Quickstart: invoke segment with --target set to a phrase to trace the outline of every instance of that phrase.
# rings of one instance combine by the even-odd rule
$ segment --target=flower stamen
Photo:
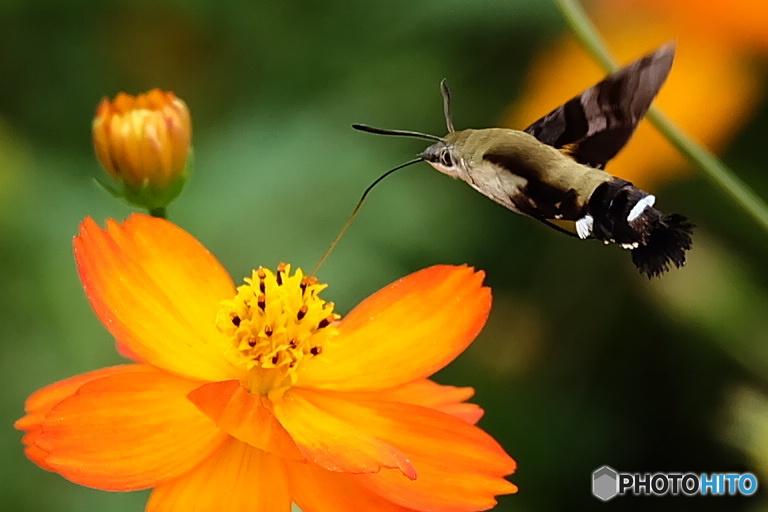
[[[235,298],[223,302],[217,320],[217,328],[231,339],[233,349],[243,363],[248,375],[246,385],[252,391],[273,397],[275,393],[281,394],[296,382],[297,375],[296,371],[303,359],[320,355],[324,345],[339,332],[333,325],[341,316],[333,312],[334,304],[320,299],[319,294],[327,285],[319,283],[316,278],[304,276],[300,268],[291,276],[290,265],[280,264],[274,273],[261,267],[253,272],[251,277],[245,279],[246,284],[239,286]],[[257,306],[252,307],[254,298]]]

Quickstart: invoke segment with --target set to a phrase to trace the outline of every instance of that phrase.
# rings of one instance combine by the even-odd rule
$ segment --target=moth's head
[[[443,140],[430,146],[417,156],[428,163],[438,171],[452,177],[459,177],[460,171],[460,156],[457,152],[455,146],[447,140]]]
[[[443,99],[444,113],[448,133],[445,138],[416,131],[382,129],[360,124],[353,124],[353,128],[375,134],[404,136],[436,141],[416,157],[433,166],[437,170],[450,176],[458,177],[460,158],[456,151],[454,141],[459,133],[455,131],[452,119],[450,91],[444,78],[440,84]]]

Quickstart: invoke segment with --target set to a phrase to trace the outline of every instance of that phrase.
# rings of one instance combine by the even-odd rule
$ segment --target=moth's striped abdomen
[[[685,264],[685,252],[691,248],[693,224],[684,216],[677,214],[667,215],[653,207],[655,197],[633,186],[630,182],[615,177],[597,187],[587,204],[587,215],[577,222],[577,228],[582,239],[590,234],[601,241],[618,243],[623,247],[631,250],[633,262],[639,271],[650,278],[659,275],[668,270],[672,264],[679,268]]]

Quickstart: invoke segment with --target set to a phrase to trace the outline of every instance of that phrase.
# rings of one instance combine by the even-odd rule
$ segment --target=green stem
[[[157,207],[149,210],[149,214],[154,217],[165,219],[167,218],[167,211],[166,207]]]
[[[654,107],[650,108],[647,118],[675,148],[698,168],[709,181],[724,191],[726,195],[753,218],[768,233],[768,206],[754,191],[713,155],[686,135]],[[608,71],[615,71],[617,67],[596,29],[577,0],[554,0],[572,31],[592,56],[596,60]]]

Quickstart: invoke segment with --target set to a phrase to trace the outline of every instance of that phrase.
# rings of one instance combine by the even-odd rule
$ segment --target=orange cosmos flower
[[[738,1],[714,0],[710,1],[602,0],[593,3],[590,15],[619,63],[625,64],[669,41],[677,41],[677,51],[671,73],[654,103],[682,130],[714,151],[722,150],[736,133],[751,117],[762,94],[762,80],[747,59],[749,55],[748,41],[755,50],[761,43],[745,36],[762,30],[763,40],[768,41],[768,19],[765,15],[767,3],[757,0]],[[565,34],[535,60],[520,97],[503,118],[504,126],[521,129],[603,78],[605,74],[570,34]],[[629,143],[608,165],[608,171],[650,192],[664,183],[687,175],[691,167],[671,144],[646,121],[642,121]],[[752,9],[753,16],[745,15]]]
[[[135,214],[122,225],[111,220],[104,231],[90,218],[84,220],[74,246],[79,273],[94,310],[133,364],[103,369],[56,383],[33,394],[26,403],[27,415],[15,424],[25,433],[26,454],[34,462],[79,484],[106,490],[130,490],[153,487],[147,511],[288,511],[293,501],[305,512],[334,511],[477,511],[493,507],[497,495],[516,492],[516,486],[502,478],[515,470],[515,463],[493,439],[474,425],[483,410],[466,402],[473,389],[439,385],[428,379],[465,349],[485,324],[491,302],[490,290],[482,286],[483,274],[465,266],[436,266],[412,274],[373,294],[342,320],[319,295],[325,286],[284,264],[274,272],[260,268],[237,289],[218,261],[190,235],[167,221]]]
[[[114,192],[136,205],[150,209],[165,207],[179,194],[186,179],[191,140],[191,126],[190,115],[186,104],[172,93],[155,89],[136,97],[123,93],[118,94],[112,102],[104,98],[98,106],[92,129],[95,152],[101,164],[122,188]]]

